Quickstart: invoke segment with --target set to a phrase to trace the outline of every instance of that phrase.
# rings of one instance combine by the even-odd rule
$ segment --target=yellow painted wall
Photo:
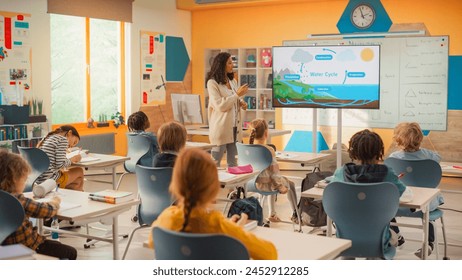
[[[192,11],[192,60],[193,92],[204,93],[204,48],[239,48],[281,45],[283,40],[305,40],[308,34],[339,33],[336,25],[348,2],[347,0],[321,0],[316,2],[293,3],[272,5],[268,4],[255,7],[241,7]],[[381,0],[382,3],[394,24],[419,23],[424,23],[431,35],[450,35],[450,55],[462,55],[462,0],[446,0],[442,1],[426,0]],[[386,147],[390,146],[392,131],[389,129],[376,130],[384,139]],[[289,137],[276,137],[272,139],[279,148],[283,148]],[[343,132],[343,142],[347,143],[352,133],[359,129],[347,128]],[[277,128],[282,128],[282,121],[281,110],[277,109],[276,114]],[[335,128],[324,128],[333,131],[327,142],[332,144],[331,139],[336,139]],[[283,126],[289,129],[311,129],[291,126]]]

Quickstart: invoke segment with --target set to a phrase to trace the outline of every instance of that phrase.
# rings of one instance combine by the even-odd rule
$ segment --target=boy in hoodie
[[[353,162],[345,164],[343,167],[337,169],[333,176],[333,181],[343,182],[364,183],[390,182],[396,185],[401,196],[407,187],[399,180],[399,179],[392,169],[381,163],[383,159],[384,151],[383,141],[378,134],[367,129],[355,133],[350,140],[349,143],[348,153]],[[386,234],[384,241],[385,247],[386,249],[390,243],[391,234]]]

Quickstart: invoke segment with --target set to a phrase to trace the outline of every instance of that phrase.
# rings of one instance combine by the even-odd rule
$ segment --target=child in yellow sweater
[[[272,243],[259,238],[250,232],[248,232],[241,226],[246,223],[247,217],[244,213],[240,217],[236,215],[228,219],[224,217],[222,213],[213,209],[212,204],[216,199],[220,187],[216,165],[208,153],[199,149],[193,148],[182,150],[177,159],[173,170],[172,181],[170,185],[170,191],[178,201],[177,205],[171,206],[163,211],[156,221],[153,222],[152,227],[158,226],[167,229],[178,231],[196,233],[218,233],[225,234],[240,240],[247,249],[251,258],[260,260],[263,259],[277,259],[277,251]],[[150,235],[149,242],[151,247],[155,246]]]

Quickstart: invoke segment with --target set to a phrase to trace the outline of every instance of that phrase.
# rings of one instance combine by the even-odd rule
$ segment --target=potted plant
[[[35,98],[33,98],[29,103],[32,108],[30,109],[29,118],[29,123],[33,123],[46,122],[46,116],[42,114],[43,110],[43,100],[39,100]]]
[[[37,126],[33,126],[32,132],[32,136],[35,137],[41,137],[41,130],[42,130],[40,125],[35,125]]]
[[[118,125],[122,125],[126,122],[124,122],[124,118],[121,114],[120,112],[116,112],[111,118],[114,122],[114,126],[117,128],[120,126]]]

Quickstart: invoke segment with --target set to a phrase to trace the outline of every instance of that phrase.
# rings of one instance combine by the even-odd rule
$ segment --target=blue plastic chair
[[[254,170],[258,170],[262,172],[271,165],[273,158],[271,152],[265,147],[261,145],[249,144],[236,143],[237,148],[238,152],[238,165],[244,165],[251,164]],[[277,190],[268,192],[257,189],[256,182],[258,175],[251,180],[247,182],[245,188],[246,192],[252,192],[256,193],[260,195],[260,203],[264,209],[265,197],[272,195],[276,195],[279,193]],[[300,214],[297,206],[297,216],[299,220],[299,230],[301,233],[301,227]]]
[[[322,200],[325,211],[335,224],[337,237],[352,240],[352,246],[339,255],[349,257],[373,258],[392,259],[396,252],[396,248],[392,246],[384,247],[384,237],[388,234],[390,222],[397,212],[399,205],[399,192],[396,186],[388,182],[363,184],[353,183],[337,182],[333,182],[328,184],[324,191]]]
[[[179,232],[169,230],[158,227],[154,227],[152,233],[154,244],[155,256],[157,260],[249,260],[249,254],[244,245],[238,240],[229,236],[221,234],[203,234]]]
[[[272,161],[272,155],[270,151],[265,147],[261,145],[248,144],[236,143],[238,154],[238,165],[244,165],[251,164],[254,170],[258,170],[262,172],[271,165]],[[255,177],[247,182],[245,188],[246,192],[250,191],[251,192],[258,193],[260,196],[260,202],[263,209],[264,203],[264,197],[272,195],[278,195],[278,190],[269,192],[258,190],[256,186],[256,181],[259,176],[255,176]]]
[[[44,151],[38,148],[30,147],[24,147],[18,146],[18,149],[21,156],[28,162],[31,167],[31,172],[28,177],[26,182],[26,186],[23,192],[28,192],[32,191],[33,185],[36,182],[37,178],[41,176],[44,172],[48,170],[50,163],[48,156]]]
[[[124,260],[135,232],[142,228],[151,226],[152,222],[160,215],[162,211],[171,205],[173,201],[169,189],[173,169],[170,167],[162,167],[158,168],[154,167],[148,167],[137,165],[136,168],[136,175],[138,187],[138,195],[141,201],[137,208],[137,214],[139,226],[132,231],[122,258]]]
[[[24,209],[20,202],[17,199],[17,198],[6,192],[0,190],[0,244],[10,235],[17,230],[22,223],[24,219],[25,214]]]
[[[149,152],[151,148],[151,143],[150,139],[141,135],[133,133],[128,133],[127,138],[128,148],[127,155],[130,159],[124,162],[124,166],[125,172],[121,175],[117,184],[117,190],[121,183],[124,176],[128,174],[132,174],[135,173],[135,169],[141,158]]]
[[[400,179],[405,185],[417,187],[432,188],[436,188],[438,187],[442,177],[442,170],[440,164],[433,160],[428,159],[418,160],[409,160],[394,158],[388,158],[383,162],[397,174],[402,174]],[[429,219],[435,230],[436,258],[439,259],[438,241],[435,222],[436,220],[440,219],[441,223],[444,242],[444,259],[448,259],[447,254],[447,242],[443,216],[444,212],[438,208],[430,212]],[[397,214],[398,217],[413,217],[422,219],[423,215],[422,211],[411,212],[408,208],[400,208]]]

